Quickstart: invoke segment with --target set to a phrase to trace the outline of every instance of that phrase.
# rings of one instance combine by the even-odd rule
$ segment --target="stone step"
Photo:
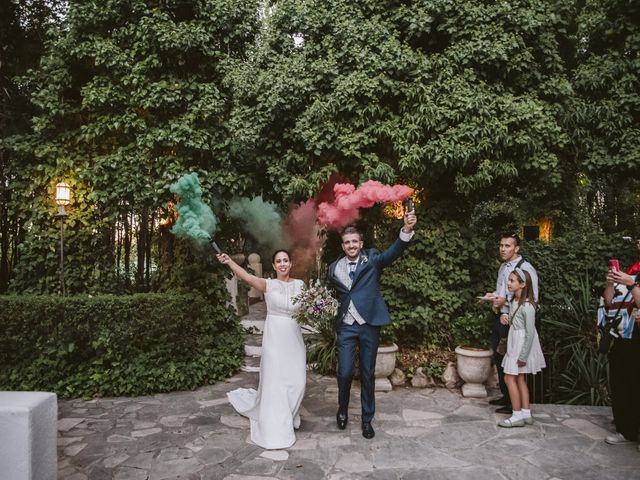
[[[253,319],[244,317],[241,321],[241,324],[245,330],[246,330],[251,334],[262,334],[264,329],[265,319]]]
[[[252,357],[245,357],[244,361],[244,365],[240,368],[244,372],[259,372],[260,370],[260,363],[261,359],[260,357],[256,357],[250,356]]]
[[[245,317],[241,320],[241,324],[244,329],[248,331],[250,335],[258,335],[262,334],[264,330],[265,320],[263,319],[250,319]],[[301,330],[303,335],[307,335],[317,333],[317,332],[313,327],[306,325],[302,325]]]
[[[245,339],[245,343],[244,347],[245,355],[251,357],[260,357],[262,350],[262,334],[248,334]]]

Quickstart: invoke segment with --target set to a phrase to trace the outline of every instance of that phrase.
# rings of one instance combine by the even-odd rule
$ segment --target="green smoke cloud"
[[[186,236],[195,239],[208,241],[213,235],[218,224],[218,220],[209,206],[202,201],[202,191],[198,177],[196,173],[183,175],[177,182],[170,186],[170,191],[178,195],[179,201],[175,207],[178,214],[178,219],[175,225],[172,227],[171,232],[178,236]]]
[[[229,216],[236,219],[243,221],[243,229],[268,251],[272,251],[278,248],[288,248],[288,243],[283,235],[282,222],[282,218],[276,205],[270,202],[265,202],[260,195],[252,199],[244,198],[236,199],[231,202],[229,209]]]

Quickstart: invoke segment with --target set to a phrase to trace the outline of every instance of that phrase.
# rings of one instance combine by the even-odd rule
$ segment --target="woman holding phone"
[[[605,438],[605,442],[612,445],[628,444],[637,440],[640,429],[640,370],[640,320],[639,312],[640,304],[640,261],[625,273],[620,270],[618,260],[611,260],[606,279],[607,284],[603,294],[605,302],[605,313],[610,317],[616,316],[620,319],[616,329],[617,338],[613,339],[613,345],[609,353],[610,390],[612,402],[612,410],[616,429],[616,433]]]

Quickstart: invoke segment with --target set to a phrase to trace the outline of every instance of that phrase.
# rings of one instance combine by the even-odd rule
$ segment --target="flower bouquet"
[[[309,326],[315,329],[328,322],[332,323],[338,311],[338,302],[327,288],[321,284],[319,280],[315,280],[315,282],[303,287],[301,293],[292,299],[293,303],[299,307],[292,316],[299,324]]]
[[[338,302],[327,288],[321,284],[318,279],[307,287],[303,287],[302,292],[293,299],[294,304],[300,306],[292,316],[300,324],[311,328],[314,334],[307,336],[308,349],[307,360],[313,370],[324,375],[335,374],[337,363],[336,332],[335,319],[338,309]]]

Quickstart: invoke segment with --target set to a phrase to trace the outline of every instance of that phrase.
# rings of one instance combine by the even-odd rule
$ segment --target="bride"
[[[296,440],[294,429],[299,427],[300,419],[298,412],[304,394],[306,382],[306,351],[299,325],[291,316],[295,309],[292,298],[301,292],[303,281],[288,277],[292,265],[288,251],[281,249],[273,253],[272,262],[276,275],[276,279],[263,279],[250,274],[236,263],[225,253],[217,255],[218,260],[229,267],[238,277],[254,288],[265,293],[267,313],[263,334],[259,384],[257,391],[253,389],[237,389],[227,394],[230,402],[239,414],[250,418],[251,440],[264,449],[281,449],[290,447]]]

